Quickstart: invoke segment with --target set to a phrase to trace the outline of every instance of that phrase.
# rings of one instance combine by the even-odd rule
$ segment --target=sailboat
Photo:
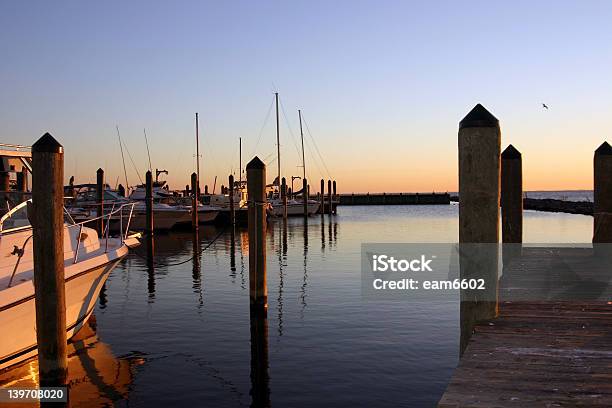
[[[277,177],[272,185],[278,185],[278,193],[270,201],[272,208],[272,214],[275,216],[283,216],[285,211],[280,192],[281,177],[280,144],[279,111],[279,104],[278,93],[275,93],[276,111],[276,125],[277,147]],[[287,197],[287,203],[286,212],[287,216],[304,216],[304,205],[303,198],[308,195],[308,191],[300,191],[296,193],[302,195],[302,200],[295,200],[297,199]],[[298,110],[300,122],[300,132],[301,136],[303,179],[306,179],[305,160],[303,137],[301,111]],[[316,213],[319,208],[319,202],[312,200],[307,200],[307,215],[309,216]]]

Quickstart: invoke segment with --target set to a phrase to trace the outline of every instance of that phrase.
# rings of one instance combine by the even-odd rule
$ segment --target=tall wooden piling
[[[145,189],[146,187],[145,196],[146,215],[145,224],[145,233],[150,237],[152,237],[154,232],[153,204],[153,187],[152,174],[150,170],[146,172]]]
[[[283,207],[283,217],[286,218],[287,216],[287,186],[285,177],[282,178],[280,193]]]
[[[197,173],[191,173],[191,179],[192,203],[191,208],[192,206],[192,229],[196,231],[199,227],[198,206],[198,196],[196,193],[198,184]]]
[[[96,199],[97,203],[96,210],[96,216],[99,217],[96,221],[96,227],[99,237],[102,237],[104,230],[104,221],[103,217],[104,213],[104,170],[100,168],[96,171]]]
[[[267,310],[266,254],[266,208],[265,210],[266,200],[265,190],[266,184],[266,170],[265,165],[257,156],[247,164],[248,218],[249,254],[249,273],[250,305],[252,310],[261,311]]]
[[[332,213],[332,181],[330,180],[328,180],[328,201],[327,199],[329,207],[327,208],[327,212],[330,216]]]
[[[337,195],[336,182],[337,181],[333,180],[332,185],[333,194],[332,195],[332,201],[336,200],[337,199]],[[332,211],[335,215],[336,213],[337,207],[332,207]]]
[[[604,142],[594,151],[594,216],[593,243],[612,243],[612,147],[608,142]]]
[[[309,192],[308,188],[307,179],[303,178],[302,196],[303,200],[303,213],[305,217],[308,217],[308,206]]]
[[[325,201],[324,196],[325,198],[324,189],[325,185],[324,183],[324,179],[321,179],[320,184],[320,214],[324,214],[325,212]]]
[[[234,176],[230,174],[229,177],[229,199],[230,223],[232,226],[235,225],[235,218],[234,197]]]
[[[33,230],[34,280],[36,313],[36,324],[39,370],[39,383],[41,387],[60,386],[67,384],[67,347],[64,258],[63,167],[64,167],[63,148],[49,133],[45,133],[32,147],[33,172],[32,181],[32,213],[31,217]]]
[[[460,296],[460,312],[461,326],[460,353],[464,351],[475,324],[481,320],[493,318],[497,315],[497,288],[500,190],[500,152],[501,134],[498,120],[480,104],[477,104],[459,124],[458,141],[459,171],[459,230],[460,278],[468,280],[473,279],[483,279],[486,290],[462,290]]]
[[[522,243],[523,215],[522,162],[522,158],[521,154],[513,145],[509,145],[501,155],[501,202],[502,224],[502,241],[504,244],[509,243]]]

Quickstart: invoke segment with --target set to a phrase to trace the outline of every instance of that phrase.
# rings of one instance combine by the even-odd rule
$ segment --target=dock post
[[[283,207],[283,217],[286,218],[287,216],[287,188],[286,179],[283,177],[282,179],[280,193],[281,198]]]
[[[330,216],[332,213],[332,184],[331,180],[328,180],[328,204],[329,206],[327,210],[327,212]]]
[[[191,208],[192,206],[192,228],[194,231],[199,229],[198,208],[198,199],[197,190],[198,182],[197,175],[195,172],[191,174],[191,179],[192,203]]]
[[[34,274],[37,342],[38,346],[39,380],[40,387],[64,386],[67,381],[67,345],[64,258],[63,170],[64,166],[63,147],[49,133],[45,133],[32,147],[32,155],[34,172],[32,176],[32,211]]]
[[[99,217],[96,221],[96,227],[99,237],[101,238],[104,231],[104,221],[103,217],[104,213],[104,169],[99,168],[96,173],[96,199],[97,203],[96,210],[96,216]]]
[[[153,199],[152,174],[150,170],[146,172],[146,181],[145,185],[146,189],[145,196],[146,214],[145,227],[145,233],[149,236],[147,237],[152,237],[154,232],[153,206]]]
[[[307,183],[307,179],[304,178],[303,181],[302,193],[304,217],[308,217],[308,207],[309,191],[309,187]]]
[[[7,192],[10,190],[10,176],[8,171],[1,171],[0,174],[0,191]]]
[[[501,191],[500,195],[501,205],[502,227],[502,239],[503,247],[502,252],[504,264],[508,264],[512,258],[520,254],[521,250],[523,221],[522,159],[521,153],[512,145],[510,145],[501,153]]]
[[[612,146],[605,141],[594,151],[594,224],[593,243],[612,243]]]
[[[499,226],[500,182],[500,154],[501,134],[498,120],[479,103],[466,116],[459,124],[458,138],[459,186],[459,225],[460,279],[484,279],[486,290],[462,290],[460,302],[461,335],[460,348],[461,355],[469,340],[474,326],[477,322],[495,317],[497,313],[497,289]]]
[[[230,174],[229,177],[229,195],[230,219],[230,223],[233,227],[235,224],[235,218],[234,197],[234,176]]]
[[[248,218],[249,254],[249,276],[250,306],[252,311],[266,312],[267,308],[266,256],[266,196],[265,192],[266,182],[266,170],[265,165],[257,156],[247,164]]]
[[[324,188],[325,184],[324,183],[324,179],[321,179],[320,184],[320,214],[325,214],[325,201],[324,196],[325,198]]]
[[[204,194],[207,195],[209,194],[208,189],[208,185],[205,185],[205,189]]]
[[[24,179],[24,175],[26,175],[22,172],[17,172],[16,175],[16,190],[20,192],[25,192]]]
[[[336,182],[337,181],[333,180],[332,185],[332,191],[333,189],[332,198],[332,202],[336,200],[337,200],[337,193]],[[337,207],[333,207],[332,205],[332,210],[335,215],[337,212]]]

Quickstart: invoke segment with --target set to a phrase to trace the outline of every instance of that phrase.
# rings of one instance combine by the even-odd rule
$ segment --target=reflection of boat
[[[29,223],[27,212],[28,201],[15,207],[0,219],[0,325],[3,334],[0,338],[0,369],[16,363],[36,354],[36,320],[33,275],[34,262],[33,258],[32,229]],[[104,237],[100,240],[96,231],[81,224],[65,223],[64,230],[65,287],[66,291],[66,322],[69,339],[86,322],[93,309],[101,288],[112,270],[122,258],[128,254],[128,248],[139,244],[137,239],[126,234],[116,238]],[[113,214],[109,214],[104,217],[105,223]]]
[[[114,402],[126,399],[135,373],[135,367],[144,363],[144,358],[137,356],[122,358],[115,357],[108,345],[100,341],[96,333],[95,314],[90,319],[68,344],[68,384],[70,391],[70,407],[95,407],[112,406]],[[15,388],[35,388],[39,387],[38,374],[38,359],[31,359],[0,373],[0,387]]]

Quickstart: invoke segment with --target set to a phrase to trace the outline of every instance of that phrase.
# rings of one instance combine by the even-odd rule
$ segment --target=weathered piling
[[[104,169],[99,168],[96,173],[96,199],[97,203],[96,210],[96,215],[98,218],[95,225],[99,236],[102,237],[104,230],[104,221],[103,217],[104,213]]]
[[[325,203],[324,199],[325,195],[324,192],[324,188],[325,184],[324,183],[324,179],[321,179],[320,184],[320,214],[324,214],[325,212]]]
[[[265,190],[266,184],[266,170],[265,165],[257,156],[247,164],[248,218],[249,254],[249,274],[250,304],[252,311],[263,311],[267,310],[266,254],[266,208],[265,210],[266,200]]]
[[[39,382],[41,387],[61,386],[67,383],[67,343],[65,293],[64,258],[63,167],[64,167],[63,148],[49,133],[45,133],[32,147],[33,170],[32,191],[32,211],[34,271],[34,279],[36,314],[36,324],[39,370]]]
[[[309,191],[308,187],[307,180],[306,178],[303,178],[302,196],[303,200],[303,208],[304,216],[308,218],[308,207]]]
[[[0,171],[0,191],[9,191],[10,189],[10,176],[8,171]]]
[[[198,197],[196,193],[198,184],[197,174],[195,172],[191,174],[191,190],[193,193],[191,198],[192,220],[192,229],[196,231],[199,227],[198,210]]]
[[[230,225],[235,225],[235,218],[234,197],[234,176],[230,174],[229,177],[229,203],[230,221]]]
[[[23,182],[21,191],[26,192],[27,192],[29,188],[28,183],[28,169],[24,166],[21,173],[22,175],[22,182]]]
[[[26,175],[27,174],[22,171],[16,173],[16,190],[20,192],[24,192],[26,191],[25,184],[25,179]]]
[[[327,213],[331,215],[332,213],[332,181],[330,180],[328,180],[328,198],[327,200],[328,204]]]
[[[287,216],[287,190],[286,179],[283,177],[282,179],[280,193],[281,198],[283,207],[283,217],[286,218]]]
[[[522,239],[523,219],[522,162],[522,158],[521,154],[513,145],[509,145],[501,154],[501,190],[500,194],[502,225],[503,261],[506,266],[513,257],[520,255]]]
[[[498,120],[480,104],[477,104],[459,124],[458,141],[459,171],[459,230],[460,276],[461,280],[483,279],[486,290],[461,290],[460,312],[461,326],[460,353],[464,351],[475,324],[482,320],[495,317],[497,313],[497,291],[499,224],[500,184],[500,152],[501,134]]]
[[[152,184],[153,184],[151,171],[146,171],[145,189],[146,187],[145,196],[146,216],[145,223],[145,233],[150,237],[152,237],[154,232],[153,203],[153,189]]]
[[[332,201],[336,200],[337,194],[336,182],[337,181],[333,180],[332,185],[333,192],[332,197],[333,200]],[[332,207],[332,210],[335,215],[337,212],[337,207]]]
[[[208,189],[208,185],[205,185],[205,190],[204,194],[207,195],[209,195]]]
[[[593,243],[612,243],[612,146],[605,141],[595,150],[594,157],[594,224]]]

